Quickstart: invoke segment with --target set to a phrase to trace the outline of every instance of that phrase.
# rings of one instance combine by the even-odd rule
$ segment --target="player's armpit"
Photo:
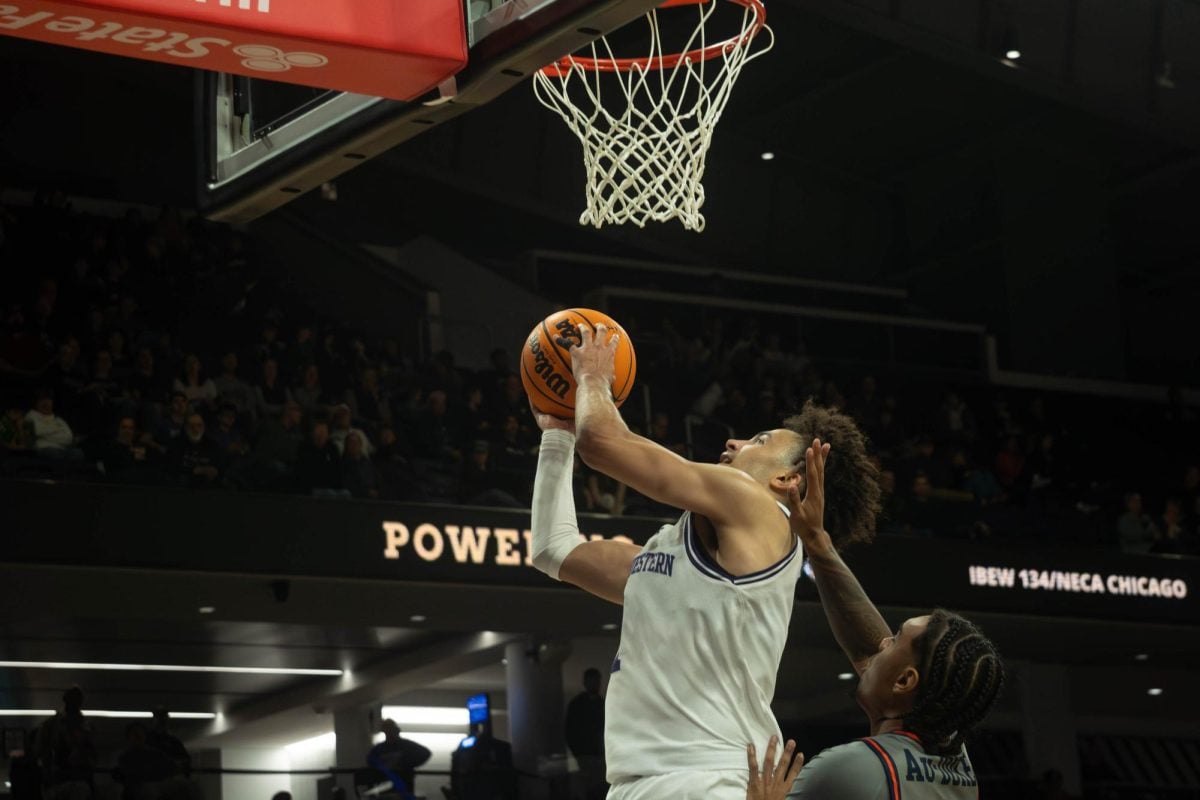
[[[583,543],[569,553],[559,569],[559,579],[579,587],[594,595],[619,605],[623,604],[624,589],[629,576],[633,561],[642,550],[640,546],[627,542],[612,540],[598,540]]]

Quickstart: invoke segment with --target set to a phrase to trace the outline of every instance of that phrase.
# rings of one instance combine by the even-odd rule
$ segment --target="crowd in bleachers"
[[[462,370],[448,351],[424,358],[387,339],[376,341],[327,316],[260,270],[261,245],[238,232],[166,209],[148,219],[134,209],[118,220],[75,213],[63,196],[45,196],[30,207],[0,207],[0,258],[4,266],[3,329],[0,333],[0,474],[61,476],[142,484],[519,507],[528,505],[538,438],[510,350],[498,346],[485,370]],[[772,428],[802,397],[845,408],[868,432],[880,462],[885,501],[882,531],[962,537],[1006,536],[1118,545],[1136,551],[1195,554],[1200,506],[1200,459],[1195,412],[1177,400],[1155,405],[1012,390],[823,363],[817,353],[806,353],[797,327],[770,331],[751,318],[702,314],[651,326],[633,316],[624,319],[638,347],[640,390],[625,409],[632,426],[674,450],[698,459],[715,460],[728,436]],[[575,479],[578,508],[602,513],[665,515],[668,510],[580,465]]]

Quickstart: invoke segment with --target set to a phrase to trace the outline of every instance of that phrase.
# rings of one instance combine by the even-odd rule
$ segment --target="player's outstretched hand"
[[[799,537],[807,550],[831,545],[830,537],[824,530],[823,520],[824,514],[824,488],[825,466],[830,450],[830,444],[821,442],[819,438],[815,438],[811,446],[806,451],[805,496],[801,499],[799,486],[793,486],[788,492],[788,504],[790,512],[790,524],[793,532]]]
[[[564,430],[574,435],[575,433],[575,427],[574,420],[558,418],[551,415],[540,412],[531,403],[530,408],[536,423],[542,431],[553,430]]]
[[[620,339],[620,334],[612,333],[605,324],[601,323],[596,326],[594,334],[588,325],[578,325],[580,342],[571,348],[572,368],[577,385],[582,385],[585,379],[599,379],[607,386],[611,386],[614,379],[614,362],[617,345]]]
[[[749,769],[749,778],[747,790],[747,800],[785,800],[804,763],[804,754],[796,754],[793,761],[796,744],[794,740],[788,740],[780,761],[776,765],[775,752],[779,739],[773,735],[769,742],[767,752],[760,772],[755,748],[753,744],[747,745],[747,754]]]

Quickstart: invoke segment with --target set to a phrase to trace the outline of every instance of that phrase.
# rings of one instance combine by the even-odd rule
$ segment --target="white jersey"
[[[770,736],[781,733],[770,707],[791,617],[796,583],[801,573],[802,557],[798,538],[789,554],[770,568],[741,577],[732,576],[715,563],[695,533],[689,511],[677,523],[662,527],[634,560],[625,590],[621,641],[607,690],[605,740],[608,781],[614,783],[676,772],[746,769],[746,744],[753,743],[763,752]]]

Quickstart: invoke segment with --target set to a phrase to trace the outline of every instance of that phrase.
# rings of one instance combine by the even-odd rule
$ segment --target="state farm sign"
[[[52,2],[0,3],[0,34],[108,53],[199,67],[214,71],[254,76],[410,101],[459,71],[466,63],[465,25],[459,0],[407,0],[402,4],[383,0],[273,0],[179,0],[165,5],[161,0],[109,0],[105,3],[60,1]]]

